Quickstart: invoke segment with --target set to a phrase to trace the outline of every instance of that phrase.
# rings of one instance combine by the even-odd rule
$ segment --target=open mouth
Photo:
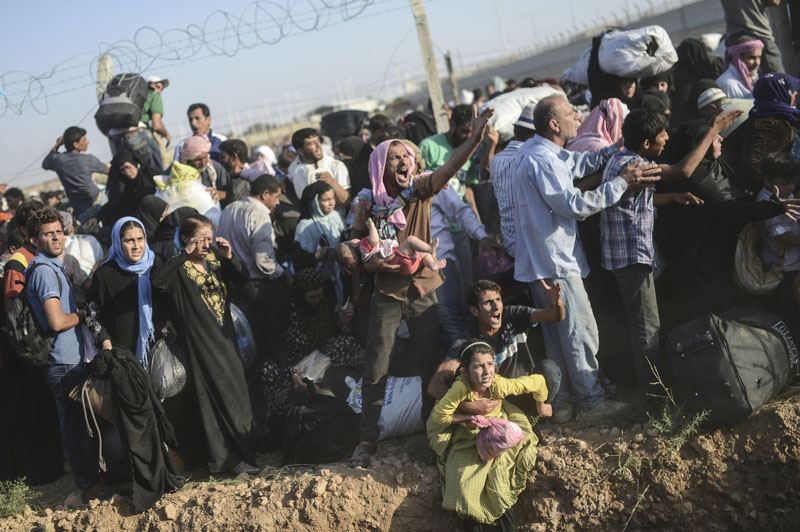
[[[495,321],[500,320],[501,316],[501,313],[499,312],[494,312],[490,314],[490,318]]]

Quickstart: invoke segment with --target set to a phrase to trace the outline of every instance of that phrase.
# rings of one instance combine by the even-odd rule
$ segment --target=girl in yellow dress
[[[455,511],[465,521],[466,530],[482,530],[482,524],[487,525],[497,522],[503,531],[514,529],[514,518],[511,509],[526,486],[527,475],[536,462],[538,440],[525,414],[509,402],[503,400],[506,396],[531,393],[536,401],[538,416],[545,417],[552,415],[552,406],[544,403],[548,396],[544,378],[538,374],[512,379],[507,379],[495,374],[494,353],[490,345],[481,341],[470,341],[461,352],[460,359],[462,371],[443,398],[437,402],[427,422],[427,432],[431,449],[436,453],[443,493],[443,509]],[[480,429],[470,421],[472,416],[456,412],[464,401],[491,401],[496,404],[487,418],[503,418],[516,423],[523,431],[526,437],[519,443],[502,454],[485,463],[479,456],[475,441]]]

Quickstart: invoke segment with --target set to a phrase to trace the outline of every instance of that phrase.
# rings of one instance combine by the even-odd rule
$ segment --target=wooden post
[[[445,55],[445,61],[452,92],[453,102],[457,105],[461,104],[460,94],[454,72],[452,64],[452,59],[449,50]]]
[[[421,0],[409,0],[412,8],[423,61],[425,66],[428,88],[438,132],[442,133],[449,130],[449,120],[445,111],[445,103],[438,72],[425,10]]]

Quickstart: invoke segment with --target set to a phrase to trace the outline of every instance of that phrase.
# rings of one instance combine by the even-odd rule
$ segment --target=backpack
[[[25,279],[25,286],[14,300],[7,316],[7,330],[13,350],[21,359],[31,366],[36,367],[43,367],[49,359],[51,348],[50,335],[44,331],[33,312],[27,296],[28,280],[34,269],[44,264],[38,263],[30,266],[26,272]],[[56,271],[60,295],[62,288],[61,280]]]
[[[148,95],[149,89],[144,79],[139,74],[120,74],[113,77],[107,86],[99,102],[99,108],[95,115],[95,120],[98,127],[107,137],[111,128],[128,128],[137,126],[141,118],[144,105]]]

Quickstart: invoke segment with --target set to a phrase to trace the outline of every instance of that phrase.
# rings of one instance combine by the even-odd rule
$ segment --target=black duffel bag
[[[691,412],[698,413],[706,410],[710,412],[704,423],[705,428],[718,428],[742,421],[783,390],[798,371],[798,350],[786,324],[777,316],[757,306],[735,308],[718,316],[710,313],[698,317],[668,333],[669,360],[675,379],[676,396]]]

